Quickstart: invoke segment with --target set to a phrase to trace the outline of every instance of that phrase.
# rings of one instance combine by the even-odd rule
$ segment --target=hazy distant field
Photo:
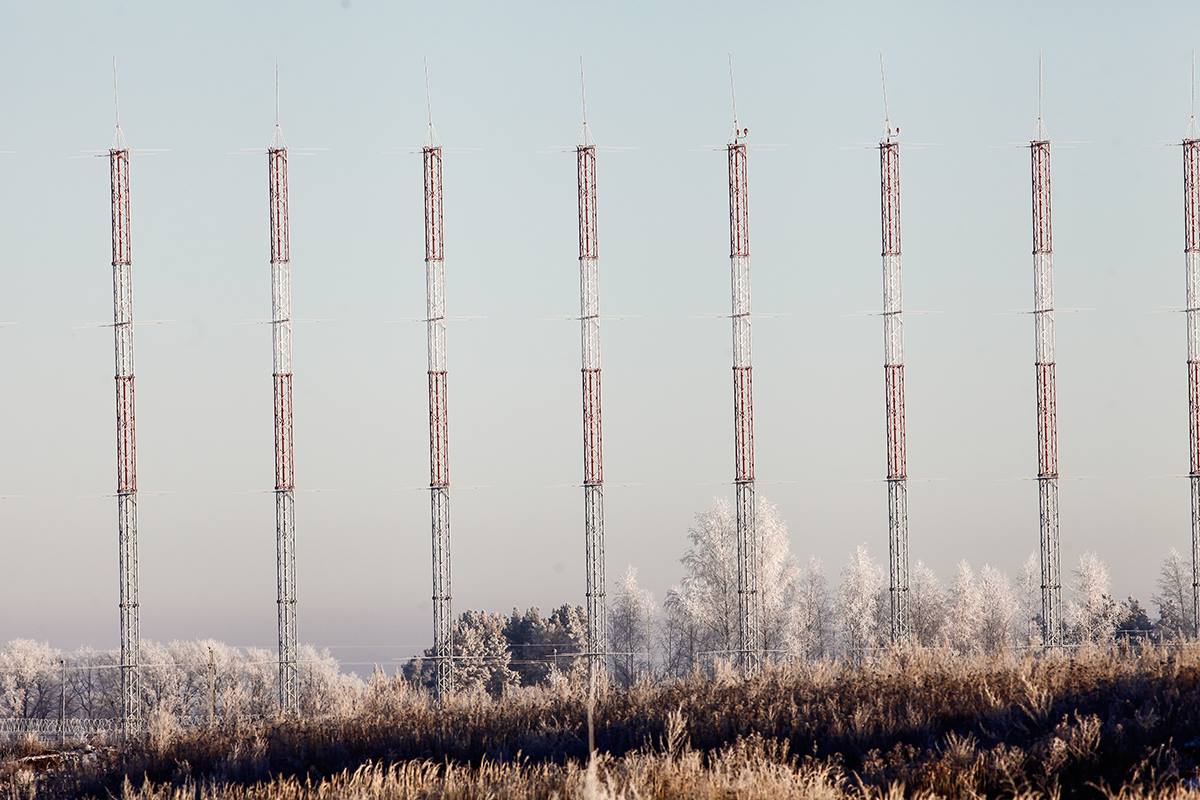
[[[748,684],[728,672],[601,693],[593,710],[597,755],[589,766],[586,693],[574,684],[512,690],[500,701],[483,696],[457,699],[440,709],[403,681],[376,682],[337,716],[286,723],[231,723],[211,730],[184,732],[166,714],[152,718],[147,739],[129,747],[100,743],[93,754],[64,763],[51,759],[20,760],[49,749],[29,742],[4,745],[3,785],[5,798],[127,795],[140,798],[477,797],[539,796],[634,797],[826,797],[929,792],[945,796],[1035,794],[1072,796],[1166,794],[1186,796],[1200,765],[1200,648],[1186,647],[1135,652],[1086,648],[1071,655],[964,657],[941,651],[892,652],[861,666],[828,663],[770,670]]]

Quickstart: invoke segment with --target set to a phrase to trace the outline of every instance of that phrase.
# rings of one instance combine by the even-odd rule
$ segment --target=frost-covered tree
[[[1022,566],[1017,585],[1018,617],[1016,625],[1021,642],[1031,647],[1036,647],[1042,644],[1041,628],[1042,624],[1042,605],[1040,561],[1037,553],[1030,553]]]
[[[453,642],[455,655],[455,689],[465,694],[489,694],[499,698],[510,688],[519,684],[519,675],[510,667],[511,657],[505,633],[506,618],[500,615],[482,611],[468,611],[461,614],[455,625]]]
[[[985,652],[996,653],[1009,648],[1017,638],[1016,623],[1018,616],[1019,603],[1007,576],[989,565],[985,565],[979,572],[978,583],[982,613],[979,633],[980,645]]]
[[[120,703],[119,682],[115,679],[118,675],[116,653],[109,651],[101,651],[88,647],[82,647],[67,655],[66,690],[69,715],[91,719],[112,718],[118,716]]]
[[[737,575],[737,545],[736,522],[732,507],[725,500],[717,500],[711,508],[698,514],[688,532],[689,545],[681,559],[685,574],[672,600],[687,617],[699,633],[701,650],[729,660],[740,647],[740,635]],[[761,569],[759,586],[763,611],[764,647],[769,650],[784,649],[792,624],[789,598],[793,596],[799,570],[790,552],[788,532],[774,505],[759,497],[756,509],[756,528],[760,541]]]
[[[1191,567],[1176,550],[1172,549],[1163,563],[1156,584],[1156,592],[1153,598],[1159,612],[1157,627],[1163,638],[1178,638],[1190,636],[1194,629],[1194,611],[1192,599]]]
[[[187,668],[175,660],[171,645],[178,643],[143,642],[140,649],[142,663],[141,678],[143,708],[148,711],[162,711],[179,717],[191,711],[186,707],[185,685],[187,681],[185,673]]]
[[[1127,641],[1134,640],[1146,640],[1152,637],[1155,630],[1155,625],[1146,612],[1140,601],[1131,595],[1124,603],[1125,614],[1118,624],[1118,636]]]
[[[685,573],[677,594],[680,608],[697,630],[701,639],[700,649],[731,654],[739,648],[736,527],[732,509],[727,501],[719,500],[711,508],[698,514],[688,532],[689,544],[681,560]]]
[[[58,667],[59,653],[47,644],[26,639],[18,639],[7,642],[0,650],[0,696],[6,709],[2,716],[28,718],[48,716],[51,707],[57,698],[60,685]]]
[[[947,644],[959,652],[966,653],[978,651],[982,647],[981,634],[984,622],[984,603],[980,588],[973,571],[968,563],[964,560],[957,565],[955,576],[948,593],[947,608],[947,621],[945,632]]]
[[[539,634],[546,635],[548,625],[535,607],[522,616],[515,609],[511,618],[490,612],[470,610],[462,612],[455,621],[452,633],[452,651],[454,658],[454,689],[464,694],[489,694],[499,697],[512,686],[519,685],[522,677],[514,668],[509,630],[517,620],[523,620],[527,627],[536,627]],[[411,659],[403,667],[404,678],[413,684],[431,690],[435,682],[435,661],[433,648],[427,648],[421,657]],[[544,679],[548,664],[539,662],[537,654],[526,656],[527,666],[541,667],[538,679]],[[530,652],[538,653],[533,647],[524,649]]]
[[[543,683],[548,679],[551,669],[556,667],[564,676],[574,679],[586,675],[586,659],[577,656],[585,652],[587,626],[585,610],[580,605],[564,605],[555,609],[546,617],[535,607],[523,612],[513,609],[504,626],[504,635],[518,663],[513,665],[523,686]]]
[[[277,713],[277,655],[271,651],[251,648],[243,650],[212,640],[160,642],[144,641],[141,648],[142,708],[148,714],[224,720],[246,717],[268,717]],[[69,718],[112,719],[120,714],[120,675],[117,652],[84,648],[62,654],[46,645],[20,640],[0,647],[0,716],[57,717],[63,691]],[[299,700],[301,712],[309,716],[345,711],[349,702],[362,693],[362,682],[353,674],[345,673],[329,653],[303,644],[299,650]]]
[[[793,595],[789,604],[792,609],[790,617],[791,623],[784,645],[786,650],[801,658],[816,659],[831,655],[834,646],[832,625],[833,615],[833,604],[821,561],[813,556],[794,582]]]
[[[762,596],[763,618],[763,646],[767,652],[789,650],[798,634],[795,604],[801,571],[790,549],[789,531],[778,511],[778,506],[759,496],[756,508],[756,530],[759,537],[762,569],[759,588]]]
[[[1110,580],[1107,566],[1092,552],[1086,552],[1081,557],[1078,565],[1073,571],[1072,589],[1074,596],[1068,607],[1068,623],[1075,638],[1082,642],[1095,642],[1112,640],[1120,619],[1125,615],[1125,609],[1113,599],[1110,593]]]
[[[628,566],[613,595],[610,607],[609,646],[613,655],[612,659],[613,675],[618,685],[628,687],[650,672],[651,664],[650,654],[656,605],[652,594],[638,584],[636,567]]]
[[[838,613],[842,644],[849,657],[860,657],[881,644],[883,640],[882,632],[879,622],[881,597],[886,585],[882,567],[874,561],[865,545],[859,545],[850,561],[843,570]]]
[[[923,646],[936,646],[943,643],[946,614],[946,596],[935,573],[923,562],[918,561],[911,571],[908,598],[908,605],[910,633],[914,642]]]
[[[659,643],[663,673],[673,677],[684,677],[700,666],[701,632],[695,620],[687,611],[684,606],[681,587],[674,586],[668,590],[664,603],[664,611],[660,624]]]
[[[299,670],[298,683],[300,712],[307,716],[344,714],[352,710],[352,699],[361,693],[365,683],[356,675],[343,672],[338,662],[327,649],[319,649],[309,644],[301,644],[298,649]]]

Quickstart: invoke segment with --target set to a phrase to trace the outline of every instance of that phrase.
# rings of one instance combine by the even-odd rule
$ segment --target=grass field
[[[521,689],[502,698],[458,698],[441,708],[402,682],[376,684],[338,717],[269,723],[229,722],[207,730],[183,731],[168,717],[151,718],[146,737],[128,746],[100,743],[86,756],[27,758],[54,752],[31,742],[4,745],[3,797],[260,798],[588,797],[815,798],[854,796],[1194,796],[1200,755],[1200,648],[1087,649],[1068,654],[966,658],[929,650],[892,652],[863,664],[825,663],[772,668],[746,683],[729,672],[600,693],[593,710],[596,757],[588,759],[587,695],[576,687]]]

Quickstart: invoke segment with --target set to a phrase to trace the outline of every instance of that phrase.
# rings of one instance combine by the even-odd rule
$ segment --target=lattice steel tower
[[[885,113],[885,138],[879,145],[881,180],[881,225],[882,235],[884,362],[890,583],[890,637],[894,644],[908,637],[909,543],[907,491],[905,402],[902,302],[899,145]]]
[[[139,726],[141,708],[139,592],[137,530],[137,492],[133,306],[132,297],[132,266],[130,232],[131,214],[130,210],[129,153],[120,124],[118,103],[114,141],[108,153],[110,173],[116,409],[116,434],[119,566],[121,709],[124,731],[128,735]],[[114,63],[114,97],[116,76]]]
[[[1200,147],[1194,110],[1194,87],[1193,83],[1193,110],[1189,120],[1188,134],[1183,141],[1185,248],[1186,282],[1186,311],[1189,409],[1189,478],[1191,499],[1193,636],[1200,636]]]
[[[278,76],[276,90],[276,121],[272,143],[268,151],[272,325],[277,576],[278,654],[278,685],[280,709],[285,713],[295,713],[298,704],[297,671],[296,568],[294,504],[295,496],[293,430],[292,314],[289,211],[288,202],[288,149],[284,143],[278,115]]]
[[[608,645],[608,616],[606,600],[604,525],[602,407],[601,398],[601,346],[600,337],[596,171],[596,148],[591,139],[586,114],[586,97],[584,93],[581,144],[576,148],[577,164],[578,218],[583,421],[583,483],[585,510],[585,546],[587,619],[588,625],[587,644],[589,681],[593,682],[606,674]],[[581,91],[584,77],[581,70]]]
[[[453,682],[450,535],[450,501],[449,490],[446,321],[442,183],[443,149],[437,142],[430,112],[428,120],[428,138],[423,150],[426,283],[430,458],[431,531],[432,536],[435,691],[437,697],[442,700],[453,691]]]
[[[1030,142],[1031,162],[1034,278],[1035,366],[1037,426],[1041,577],[1042,583],[1042,626],[1043,644],[1049,648],[1062,645],[1061,579],[1059,537],[1059,488],[1053,300],[1050,145],[1039,107],[1036,138]]]
[[[751,334],[751,296],[748,221],[747,128],[739,127],[734,93],[732,137],[727,146],[729,202],[734,398],[735,490],[736,495],[737,567],[739,610],[739,656],[744,675],[754,675],[762,662],[762,600],[758,585],[761,572],[761,551],[756,522]],[[733,87],[731,67],[731,95]]]

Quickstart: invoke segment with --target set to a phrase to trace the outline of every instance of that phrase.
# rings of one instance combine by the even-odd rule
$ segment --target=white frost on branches
[[[843,570],[840,594],[839,621],[843,647],[851,657],[859,657],[882,644],[883,638],[880,624],[881,600],[885,599],[885,579],[882,567],[874,561],[865,545],[858,545],[851,560]]]
[[[1159,610],[1158,627],[1167,638],[1179,638],[1191,635],[1194,629],[1194,614],[1192,588],[1191,567],[1177,550],[1172,549],[1163,563],[1156,584],[1156,592],[1153,599]]]
[[[1019,603],[1007,576],[989,565],[985,565],[980,571],[978,578],[979,592],[983,611],[980,627],[980,644],[983,650],[990,653],[997,653],[1011,646],[1016,640],[1016,622],[1018,615]]]
[[[610,605],[609,646],[613,654],[612,665],[614,676],[620,686],[629,686],[650,673],[654,620],[658,610],[652,593],[640,586],[637,579],[637,569],[629,565],[617,587]]]
[[[958,652],[967,653],[981,649],[980,636],[984,618],[983,600],[973,571],[968,563],[964,560],[958,563],[954,579],[951,584],[948,595],[948,609],[945,633],[947,644]]]
[[[943,644],[947,610],[947,598],[935,573],[923,562],[918,561],[910,572],[909,601],[908,607],[909,613],[910,634],[914,642],[923,646],[938,646]]]
[[[1094,642],[1111,640],[1125,613],[1124,604],[1115,602],[1110,593],[1110,579],[1107,566],[1092,552],[1086,552],[1081,557],[1078,565],[1073,571],[1072,589],[1074,596],[1068,607],[1068,622],[1076,638],[1082,642]]]
[[[717,500],[711,508],[697,515],[688,533],[689,545],[681,559],[685,572],[682,582],[668,594],[668,611],[675,610],[682,618],[683,624],[694,630],[697,639],[695,652],[709,655],[701,662],[728,661],[739,647],[739,609],[737,589],[737,543],[736,520],[731,506],[726,500]],[[791,553],[788,532],[774,505],[759,497],[756,512],[756,524],[761,550],[760,590],[762,594],[764,644],[768,651],[784,650],[799,637],[793,611],[800,571]]]

